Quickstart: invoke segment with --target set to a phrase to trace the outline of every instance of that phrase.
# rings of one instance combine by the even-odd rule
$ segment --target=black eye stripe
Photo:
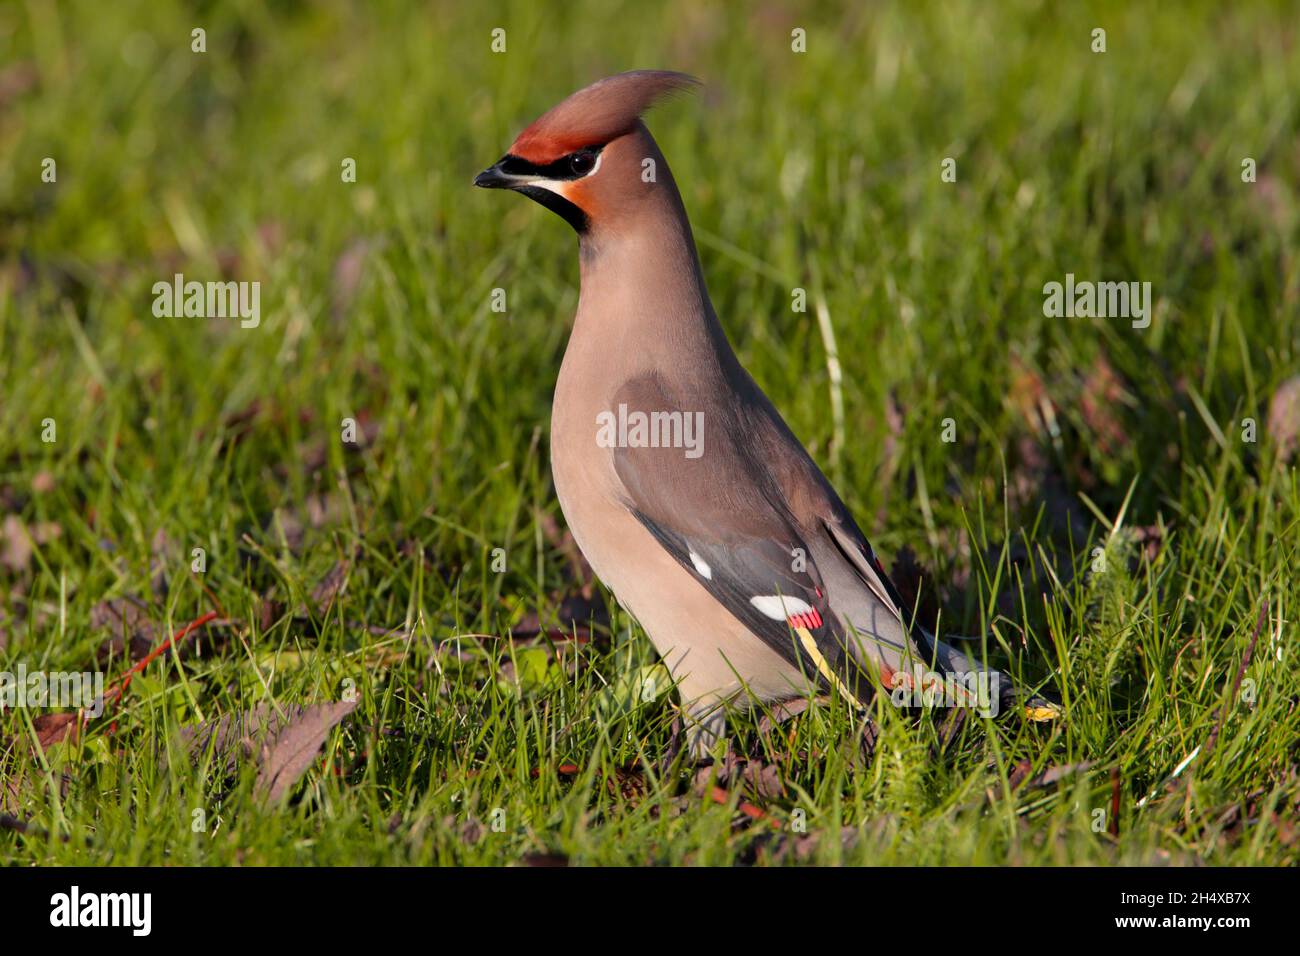
[[[582,178],[589,173],[602,147],[587,147],[547,164],[536,164],[513,154],[506,154],[498,164],[498,168],[504,173],[514,176],[525,176],[552,180],[569,181]],[[577,156],[590,157],[590,164],[582,164],[580,171],[575,171],[572,160]]]

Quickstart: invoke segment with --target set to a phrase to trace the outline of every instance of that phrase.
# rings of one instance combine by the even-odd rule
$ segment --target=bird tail
[[[1035,722],[1052,721],[1061,715],[1060,705],[1019,685],[1005,672],[979,664],[967,655],[939,639],[927,629],[918,626],[913,629],[917,640],[926,656],[942,673],[954,675],[961,683],[990,688],[997,696],[999,711],[1006,712],[1020,707],[1025,718]]]

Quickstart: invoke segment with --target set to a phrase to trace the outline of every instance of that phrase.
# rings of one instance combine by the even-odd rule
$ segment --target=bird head
[[[610,76],[572,94],[528,126],[499,161],[475,177],[474,184],[486,188],[507,188],[520,192],[563,217],[580,235],[632,211],[638,202],[650,196],[653,185],[671,182],[671,177],[640,115],[667,95],[696,86],[698,81],[680,72],[640,70]]]

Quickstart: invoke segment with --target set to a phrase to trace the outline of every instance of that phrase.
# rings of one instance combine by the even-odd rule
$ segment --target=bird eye
[[[572,173],[576,176],[584,176],[591,172],[595,165],[596,157],[594,153],[588,150],[584,150],[573,154],[569,158],[569,163]]]

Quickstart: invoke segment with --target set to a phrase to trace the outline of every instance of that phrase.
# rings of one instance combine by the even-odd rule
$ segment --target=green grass
[[[91,621],[101,601],[138,596],[154,642],[212,609],[224,618],[203,655],[167,653],[76,740],[36,749],[30,711],[0,716],[0,801],[28,830],[0,829],[0,858],[22,864],[512,863],[550,853],[581,863],[1297,863],[1300,714],[1295,654],[1300,491],[1267,408],[1300,366],[1296,20],[1288,6],[967,4],[709,10],[698,4],[370,3],[45,3],[0,5],[0,503],[20,544],[0,567],[0,669],[91,670],[107,631]],[[716,308],[739,354],[822,466],[925,615],[962,634],[993,628],[990,653],[1065,702],[1056,724],[968,720],[941,744],[945,713],[819,705],[770,734],[738,717],[736,740],[768,785],[730,781],[723,804],[696,793],[688,767],[668,764],[672,695],[638,693],[656,658],[647,639],[608,597],[611,620],[583,644],[508,637],[529,612],[560,629],[559,602],[579,592],[548,473],[549,402],[578,292],[575,244],[564,224],[524,199],[472,190],[470,182],[538,112],[597,76],[639,66],[686,69],[708,85],[649,120],[684,191]],[[361,700],[283,806],[264,805],[247,767],[234,780],[166,753],[177,727],[256,706],[337,702],[352,685]],[[1045,318],[1041,288],[1065,276],[1151,282],[1159,308],[1149,330],[1118,320]],[[153,317],[151,286],[175,274],[260,280],[262,323]],[[818,303],[830,318],[844,375],[842,435],[837,436]],[[346,557],[347,588],[318,607],[310,593]],[[346,449],[339,434],[344,417],[361,421],[364,447]],[[1239,687],[1236,681],[1263,606],[1269,609]],[[1081,764],[1040,787],[1011,782]],[[808,30],[808,53],[790,52],[792,28]],[[491,289],[506,289],[508,313],[489,311]],[[507,53],[489,51],[492,28],[507,29]],[[957,159],[957,183],[940,182],[942,158]],[[207,54],[190,52],[193,28],[207,29]],[[340,182],[342,158],[356,159],[358,182]],[[809,312],[791,311],[792,289],[808,290]],[[206,549],[206,573],[188,572],[194,547]],[[1242,157],[1258,161],[1257,182],[1241,182]],[[57,183],[41,182],[43,158],[57,160]],[[1096,26],[1107,29],[1107,52],[1089,50]],[[1258,442],[1242,442],[1242,419],[1258,422]]]

